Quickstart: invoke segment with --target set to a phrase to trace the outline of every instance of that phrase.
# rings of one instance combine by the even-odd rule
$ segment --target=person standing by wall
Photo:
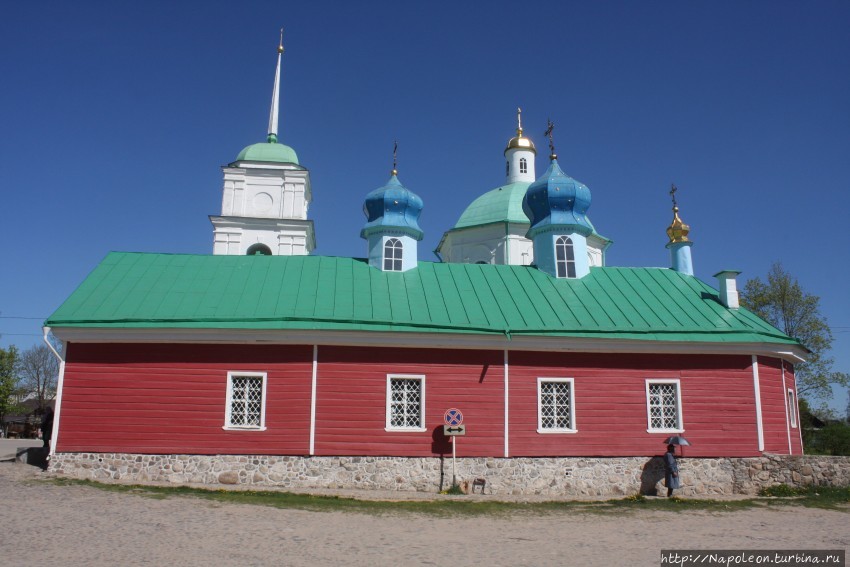
[[[664,456],[665,476],[665,483],[667,487],[667,498],[672,497],[674,489],[680,488],[679,472],[675,454],[675,446],[671,444],[667,446],[667,451]]]
[[[53,408],[48,406],[45,410],[41,422],[41,429],[44,448],[49,448],[52,435],[54,413]]]

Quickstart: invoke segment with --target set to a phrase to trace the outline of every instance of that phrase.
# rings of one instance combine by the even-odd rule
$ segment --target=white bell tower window
[[[510,163],[508,160],[506,163],[506,176],[509,175],[510,175]]]
[[[384,245],[384,271],[402,271],[403,246],[401,241],[396,238],[389,238]]]
[[[528,172],[528,167],[526,158],[520,158],[519,163],[520,173],[524,174]]]
[[[573,243],[569,237],[565,236],[561,236],[556,240],[555,245],[557,273],[557,278],[576,278],[576,267]]]

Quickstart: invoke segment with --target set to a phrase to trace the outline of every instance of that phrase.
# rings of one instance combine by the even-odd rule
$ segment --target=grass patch
[[[51,481],[59,485],[89,486],[96,489],[158,499],[174,497],[189,497],[222,504],[243,504],[321,512],[347,512],[380,515],[395,515],[409,513],[439,516],[512,515],[533,515],[582,512],[596,514],[618,514],[642,511],[693,512],[725,512],[782,505],[797,505],[850,512],[850,488],[814,487],[803,488],[775,487],[762,491],[758,498],[727,500],[668,498],[649,498],[639,495],[601,501],[510,502],[493,500],[475,500],[441,499],[437,494],[430,500],[375,501],[333,496],[323,496],[276,491],[213,489],[179,486],[158,486],[103,483],[94,481],[59,478]]]
[[[817,486],[795,487],[784,485],[777,485],[772,487],[764,488],[759,492],[759,496],[775,498],[784,501],[788,501],[810,507],[834,509],[847,509],[850,502],[850,487],[839,487]]]

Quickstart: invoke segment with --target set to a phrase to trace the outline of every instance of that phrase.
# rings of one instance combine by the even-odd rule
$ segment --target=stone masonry
[[[57,474],[74,478],[106,481],[186,483],[209,485],[237,485],[299,489],[351,489],[438,492],[452,485],[452,463],[450,458],[255,456],[245,455],[159,455],[92,453],[57,453],[50,462],[50,469]],[[562,457],[558,458],[459,458],[456,462],[456,480],[468,492],[476,479],[485,479],[485,493],[497,495],[537,495],[557,497],[618,497],[639,494],[663,494],[663,465],[660,457],[585,458]],[[681,489],[676,493],[684,496],[755,495],[761,488],[781,484],[796,486],[815,485],[850,486],[850,457],[798,456],[767,455],[753,458],[680,458]]]

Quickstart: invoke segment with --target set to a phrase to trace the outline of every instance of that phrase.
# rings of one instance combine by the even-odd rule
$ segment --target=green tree
[[[811,351],[805,362],[795,365],[798,395],[812,399],[824,400],[832,396],[831,384],[850,386],[850,375],[833,370],[834,360],[829,354],[833,341],[832,333],[825,316],[820,312],[820,297],[805,292],[796,278],[785,271],[780,262],[775,262],[767,275],[767,281],[756,278],[747,281],[742,292],[742,303],[749,309],[788,335],[798,340]]]
[[[4,419],[7,415],[15,413],[18,409],[16,394],[18,391],[18,381],[19,354],[16,346],[11,346],[7,349],[0,348],[0,424],[4,424]]]

